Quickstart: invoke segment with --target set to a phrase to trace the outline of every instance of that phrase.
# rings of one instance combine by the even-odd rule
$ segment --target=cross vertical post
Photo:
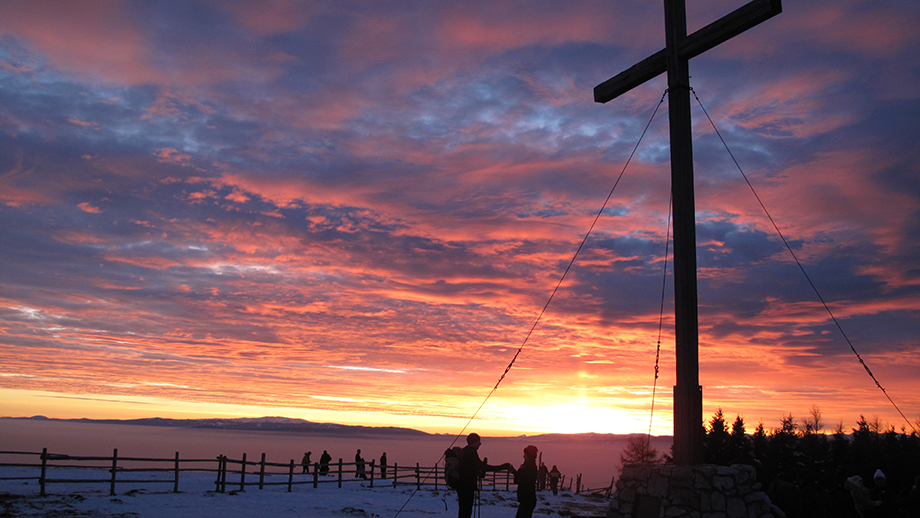
[[[670,150],[673,210],[675,309],[676,384],[674,390],[674,462],[678,465],[699,465],[703,459],[702,390],[699,380],[699,358],[697,279],[692,134],[690,108],[689,60],[694,57],[782,12],[781,0],[754,0],[692,34],[687,35],[685,0],[664,0],[665,14],[666,47],[594,88],[595,101],[605,103],[667,71],[669,106]]]
[[[690,104],[689,60],[680,56],[679,50],[686,37],[685,0],[665,0],[666,44],[669,111],[671,176],[674,222],[674,256],[676,383],[674,390],[674,462],[679,465],[694,465],[702,463],[702,390],[699,383],[698,341],[698,315],[694,184]]]

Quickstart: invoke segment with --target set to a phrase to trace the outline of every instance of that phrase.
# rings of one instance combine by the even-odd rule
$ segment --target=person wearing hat
[[[893,501],[892,494],[887,484],[887,479],[884,473],[879,469],[877,469],[873,476],[873,486],[870,490],[870,499],[881,502],[879,514],[886,515],[891,512],[894,503]]]
[[[514,473],[514,481],[517,486],[517,494],[519,505],[515,518],[531,518],[537,503],[536,488],[536,484],[538,476],[538,469],[536,463],[538,451],[537,447],[532,444],[524,448],[524,462]]]
[[[467,446],[462,449],[460,467],[460,478],[457,490],[459,507],[458,518],[470,518],[472,514],[475,496],[479,486],[479,479],[483,477],[486,472],[506,470],[513,471],[513,467],[508,463],[497,466],[488,465],[487,459],[479,459],[478,450],[481,445],[481,437],[475,433],[470,433],[467,438]]]

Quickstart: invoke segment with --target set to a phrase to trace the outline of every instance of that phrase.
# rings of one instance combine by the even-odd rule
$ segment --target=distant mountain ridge
[[[0,420],[51,421],[62,422],[149,426],[181,428],[271,432],[336,435],[350,436],[381,435],[393,437],[428,437],[449,436],[453,434],[435,434],[404,427],[380,427],[313,422],[301,419],[276,416],[253,418],[172,419],[159,417],[121,420],[92,419],[86,418],[61,419],[38,415],[30,417],[0,417]],[[587,432],[571,434],[565,433],[520,434],[517,438],[594,441],[624,440],[635,435],[646,435],[641,433],[619,434],[611,434]],[[668,434],[654,437],[670,437]]]
[[[356,435],[368,434],[402,436],[431,436],[432,434],[408,428],[394,427],[376,427],[313,422],[300,419],[281,417],[239,418],[184,419],[148,418],[121,420],[106,420],[82,418],[74,419],[59,419],[42,416],[30,417],[4,417],[0,419],[33,420],[111,424],[188,428],[235,430],[250,431],[267,431],[297,433]]]

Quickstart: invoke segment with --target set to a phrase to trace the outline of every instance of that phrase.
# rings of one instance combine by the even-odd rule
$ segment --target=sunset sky
[[[496,383],[527,334],[616,180],[667,86],[663,75],[605,105],[593,102],[593,87],[665,46],[661,0],[497,1],[98,0],[74,2],[11,0],[0,5],[0,415],[98,418],[283,416],[350,424],[406,426],[433,432],[458,433]],[[920,3],[897,0],[784,0],[783,13],[690,61],[692,86],[854,347],[914,427],[920,414]],[[793,260],[694,99],[701,377],[705,420],[720,406],[730,418],[774,428],[785,413],[803,419],[815,405],[827,428],[852,427],[861,413],[899,429],[907,424],[866,373]],[[487,434],[648,431],[669,210],[668,101],[664,102],[578,259],[515,364],[470,427]],[[653,433],[670,434],[674,377],[673,282],[668,276]],[[742,6],[745,0],[687,2],[690,32]]]

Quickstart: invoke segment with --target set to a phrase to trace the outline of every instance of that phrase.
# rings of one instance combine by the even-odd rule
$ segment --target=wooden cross
[[[699,383],[697,281],[692,142],[690,109],[689,59],[698,55],[782,12],[781,0],[755,0],[688,36],[686,28],[685,0],[664,0],[665,12],[666,47],[621,73],[594,88],[595,101],[605,103],[667,71],[668,85],[674,240],[676,383],[674,390],[674,462],[678,465],[697,465],[702,463],[702,388]]]

